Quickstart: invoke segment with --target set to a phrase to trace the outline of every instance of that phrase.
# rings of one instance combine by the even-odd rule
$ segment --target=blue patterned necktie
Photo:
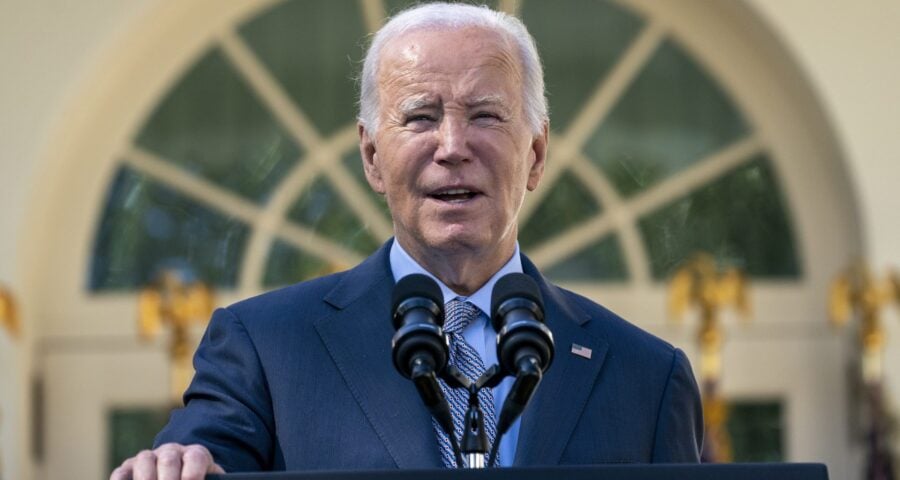
[[[479,309],[471,303],[453,299],[445,305],[445,320],[444,331],[449,335],[450,341],[449,364],[454,366],[473,382],[479,378],[485,370],[485,365],[478,352],[466,342],[462,334],[463,330],[480,315]],[[462,436],[464,417],[468,407],[468,392],[464,389],[450,389],[444,381],[440,380],[441,387],[450,405],[456,434]],[[486,388],[479,391],[479,400],[484,416],[484,426],[491,446],[496,438],[495,408],[491,389]],[[446,468],[456,468],[456,462],[453,450],[449,439],[434,419],[433,426],[437,436],[443,463]],[[497,462],[499,465],[499,454]]]

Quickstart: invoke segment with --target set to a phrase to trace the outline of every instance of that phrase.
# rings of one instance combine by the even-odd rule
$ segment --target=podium
[[[560,479],[571,480],[828,480],[827,468],[824,464],[802,463],[719,464],[617,465],[476,469],[393,470],[359,471],[270,472],[254,473],[240,473],[221,475],[208,475],[206,480],[429,480],[433,479],[454,480],[552,480]]]

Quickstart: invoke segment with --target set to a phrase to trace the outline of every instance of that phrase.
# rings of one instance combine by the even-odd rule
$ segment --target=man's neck
[[[467,250],[449,252],[434,250],[421,251],[399,238],[395,239],[416,262],[456,293],[463,296],[471,295],[488,282],[489,279],[507,263],[515,252],[515,239],[508,243],[486,251],[471,251]]]

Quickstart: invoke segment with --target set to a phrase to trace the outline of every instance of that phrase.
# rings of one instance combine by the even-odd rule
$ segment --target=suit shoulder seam
[[[238,314],[229,307],[223,307],[222,309],[232,318],[246,336],[250,344],[262,377],[267,393],[266,398],[270,399],[269,404],[270,411],[272,409],[271,400],[271,391],[269,379],[264,368],[262,366],[262,361],[256,343],[245,324]],[[275,438],[275,433],[272,428],[266,425],[270,437]],[[266,422],[261,422],[265,425]]]
[[[652,445],[652,449],[650,461],[652,462],[655,457],[657,446],[657,442],[663,409],[677,364],[680,350],[676,347],[672,347],[671,353],[672,357],[665,385],[663,389],[660,397],[656,415],[656,420],[654,430]]]

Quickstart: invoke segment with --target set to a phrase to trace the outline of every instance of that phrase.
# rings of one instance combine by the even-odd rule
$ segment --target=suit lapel
[[[339,310],[333,315],[315,321],[315,327],[325,346],[360,407],[396,464],[400,468],[425,468],[441,466],[440,455],[429,414],[422,404],[412,383],[395,371],[391,358],[391,340],[393,331],[390,320],[390,301],[394,280],[390,272],[388,253],[391,242],[387,242],[377,253],[346,274],[335,288],[325,296],[324,300]]]
[[[537,281],[545,301],[545,319],[554,336],[555,356],[522,419],[514,465],[519,466],[558,464],[593,389],[608,348],[608,343],[594,337],[580,326],[589,320],[586,314],[563,297],[559,289],[547,283],[530,261],[523,256],[523,270]],[[573,344],[591,349],[591,359],[572,353]]]

